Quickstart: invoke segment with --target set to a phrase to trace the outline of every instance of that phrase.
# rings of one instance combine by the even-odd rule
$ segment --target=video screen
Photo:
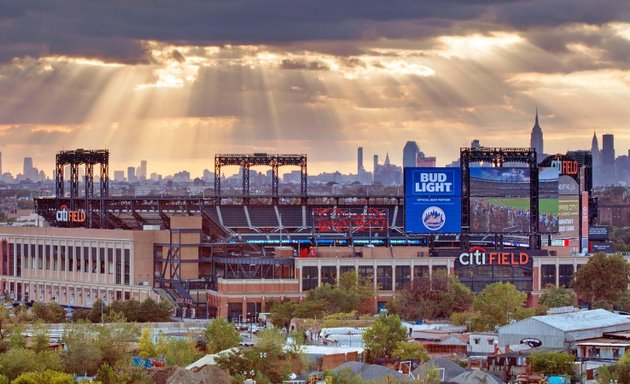
[[[529,233],[531,209],[530,204],[530,173],[529,168],[519,168],[513,167],[491,168],[477,167],[470,169],[471,232],[494,233]],[[558,170],[553,168],[540,168],[538,177],[539,183],[539,231],[543,233],[558,233]]]
[[[530,175],[529,168],[512,168],[508,167],[496,168],[476,167],[470,169],[471,232],[529,233],[530,201]]]
[[[559,230],[559,171],[557,168],[547,167],[539,167],[539,232],[544,233],[557,233]]]
[[[577,238],[579,235],[579,203],[578,196],[564,195],[560,196],[559,207],[559,227],[558,234],[553,239],[566,239]]]

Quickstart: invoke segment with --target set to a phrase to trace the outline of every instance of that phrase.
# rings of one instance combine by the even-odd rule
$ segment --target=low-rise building
[[[621,315],[601,309],[595,309],[555,315],[535,316],[502,327],[498,329],[499,341],[499,346],[521,344],[537,339],[540,343],[536,343],[540,347],[548,349],[569,350],[575,350],[580,342],[604,336],[606,333],[630,330],[630,317]]]

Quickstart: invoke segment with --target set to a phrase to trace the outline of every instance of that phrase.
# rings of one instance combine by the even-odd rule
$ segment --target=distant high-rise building
[[[598,140],[595,130],[594,132],[591,145],[592,164],[593,172],[593,185],[600,185],[602,182],[601,175],[601,153],[599,147]]]
[[[0,175],[4,174],[3,173],[2,168],[2,154],[0,151]]]
[[[374,177],[374,181],[383,185],[402,185],[402,167],[391,164],[390,159],[388,154],[387,154],[383,165],[376,165],[375,170]]]
[[[146,180],[147,178],[147,162],[146,160],[142,160],[141,162],[140,169],[140,173],[139,177],[143,180]]]
[[[416,166],[419,167],[436,167],[436,157],[430,157],[424,156],[424,152],[419,152],[419,154],[416,160]]]
[[[131,166],[127,168],[127,181],[130,182],[135,182],[136,180],[135,167]]]
[[[33,161],[31,157],[25,157],[23,161],[23,175],[28,175],[32,172],[33,166]]]
[[[477,149],[481,148],[481,145],[479,140],[477,139],[473,139],[471,142],[471,149]]]
[[[357,175],[361,176],[360,175],[365,172],[363,161],[363,147],[358,147],[357,154]]]
[[[613,178],[614,172],[615,155],[614,142],[614,134],[604,134],[602,138],[602,144],[601,159],[600,163],[605,185],[606,184],[613,184],[614,182]]]
[[[375,176],[379,165],[379,159],[378,155],[374,155],[373,158],[373,173]]]
[[[403,167],[415,167],[417,162],[418,155],[420,151],[418,144],[414,141],[407,141],[403,149]]]
[[[599,161],[600,152],[598,143],[598,139],[595,130],[593,136],[592,140],[591,153],[592,154],[593,166],[596,166],[596,162]]]
[[[24,179],[29,179],[35,182],[37,174],[33,166],[33,161],[31,157],[26,157],[24,158],[23,167],[23,175]]]
[[[543,133],[539,123],[538,113],[536,107],[535,123],[532,129],[530,143],[530,147],[536,150],[537,157],[537,161],[542,161],[544,153],[543,140]]]

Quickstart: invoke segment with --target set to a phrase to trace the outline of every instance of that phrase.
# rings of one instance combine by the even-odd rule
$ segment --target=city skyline
[[[365,4],[360,10],[339,2],[244,1],[227,6],[220,2],[189,2],[177,8],[164,3],[140,4],[96,3],[57,0],[45,5],[11,3],[0,6],[0,35],[9,37],[0,41],[0,151],[4,152],[3,171],[18,174],[25,156],[30,156],[39,169],[51,175],[56,152],[66,149],[110,149],[111,169],[121,170],[146,159],[152,169],[168,175],[187,169],[195,176],[212,167],[214,153],[303,153],[309,156],[309,171],[315,174],[326,171],[356,172],[356,149],[362,146],[367,160],[373,153],[401,165],[404,142],[415,140],[423,153],[437,157],[437,166],[451,163],[474,138],[489,146],[528,147],[536,105],[544,133],[545,153],[589,148],[593,131],[615,135],[616,153],[626,153],[630,145],[630,112],[625,105],[630,96],[628,57],[630,42],[630,3],[619,1],[529,1],[513,3],[475,1],[459,3],[399,1]]]

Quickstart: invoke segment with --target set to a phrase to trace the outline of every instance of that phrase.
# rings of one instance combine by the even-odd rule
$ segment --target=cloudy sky
[[[334,169],[356,173],[356,148],[363,145],[367,165],[374,152],[400,165],[405,141],[414,139],[427,156],[437,156],[439,166],[458,158],[459,148],[477,137],[486,146],[527,146],[537,105],[548,154],[589,147],[593,132],[615,134],[616,155],[628,153],[630,138],[630,1],[534,0],[390,0],[386,1],[212,0],[164,1],[0,0],[0,145],[4,172],[21,173],[23,156],[33,156],[35,164],[51,176],[56,152],[63,149],[110,149],[112,172],[148,159],[148,171],[168,174],[187,168],[196,177],[205,168],[212,169],[214,154],[234,152],[307,153],[310,174]]]

